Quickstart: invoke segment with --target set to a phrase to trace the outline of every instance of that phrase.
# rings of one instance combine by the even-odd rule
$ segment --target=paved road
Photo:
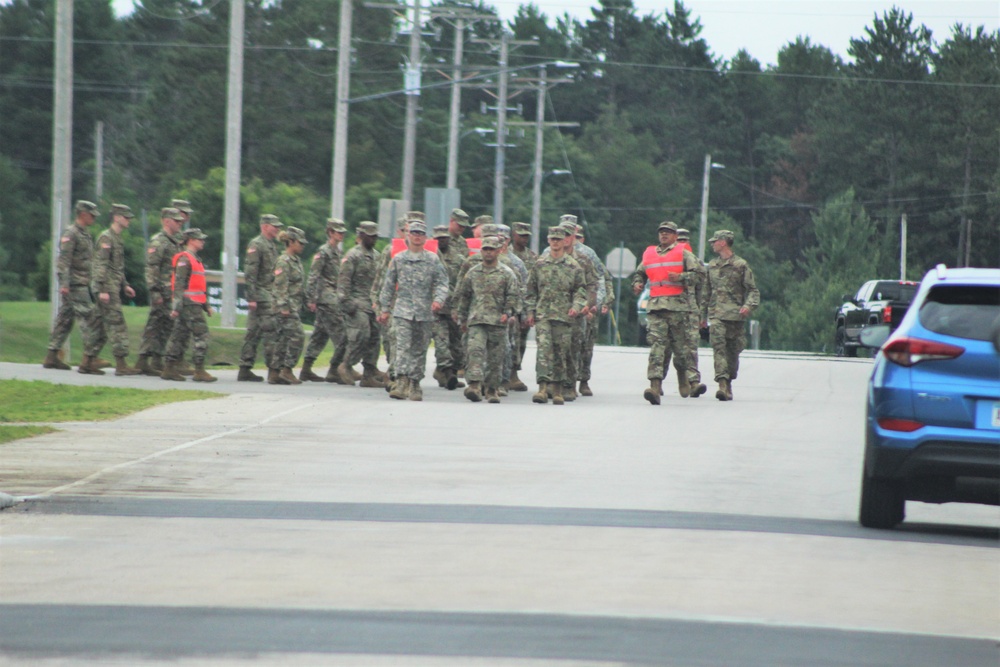
[[[221,393],[220,399],[159,407],[112,423],[64,424],[62,432],[0,447],[0,492],[31,499],[0,513],[0,664],[153,663],[226,665],[254,661],[270,664],[551,666],[558,665],[995,665],[1000,657],[1000,512],[996,507],[908,504],[908,523],[897,531],[869,531],[856,526],[864,389],[870,361],[748,353],[731,403],[667,395],[659,408],[642,401],[644,350],[604,348],[595,355],[595,396],[561,407],[530,404],[530,394],[515,394],[500,405],[470,404],[457,393],[427,387],[423,404],[390,401],[382,391],[313,384],[295,387],[237,384],[232,370],[207,389]],[[181,385],[148,378],[95,377],[0,363],[0,377],[163,389]]]

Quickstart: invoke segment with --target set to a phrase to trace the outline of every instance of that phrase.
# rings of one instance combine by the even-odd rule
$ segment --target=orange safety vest
[[[392,238],[391,251],[390,257],[394,257],[401,252],[408,249],[404,238]],[[424,248],[427,251],[432,252],[436,252],[438,248],[437,240],[432,238],[428,238],[425,243]]]
[[[676,296],[682,294],[684,290],[683,285],[668,281],[668,273],[682,273],[684,268],[683,263],[684,247],[680,244],[675,244],[666,254],[660,255],[657,251],[657,246],[650,246],[644,251],[642,263],[649,281],[651,297],[670,296]]]
[[[467,240],[467,244],[469,251],[470,256],[478,254],[481,252],[482,238],[471,238]]]
[[[184,292],[184,296],[196,303],[201,304],[207,303],[207,283],[205,275],[205,267],[191,252],[183,251],[173,256],[172,265],[176,270],[177,263],[180,257],[186,255],[190,260],[192,268],[192,272],[189,281],[188,287]],[[171,275],[171,290],[174,290],[176,271]]]

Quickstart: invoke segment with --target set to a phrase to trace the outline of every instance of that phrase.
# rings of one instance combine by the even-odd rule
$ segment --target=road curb
[[[21,501],[17,498],[8,494],[0,492],[0,510],[6,509],[13,506]]]

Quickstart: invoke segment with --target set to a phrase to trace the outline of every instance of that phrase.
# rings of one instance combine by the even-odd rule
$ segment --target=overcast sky
[[[983,25],[990,31],[1000,30],[1000,0],[828,0],[688,0],[685,4],[703,26],[703,36],[716,56],[730,60],[742,47],[763,64],[775,64],[778,50],[799,36],[807,36],[813,44],[826,46],[846,60],[850,38],[863,38],[865,28],[871,25],[875,15],[881,16],[895,5],[914,16],[914,23],[927,25],[938,43],[946,41],[956,21],[971,26]],[[587,0],[535,0],[551,21],[567,12],[582,22],[592,17],[591,8],[598,3]],[[674,8],[673,0],[633,0],[640,15],[653,14],[662,15],[665,8]],[[510,19],[523,2],[516,0],[485,0],[497,8],[503,18]],[[132,10],[132,0],[113,0],[120,15]]]

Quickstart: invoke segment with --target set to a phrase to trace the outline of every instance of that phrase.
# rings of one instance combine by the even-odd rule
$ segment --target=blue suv
[[[888,325],[868,326],[860,336],[865,347],[880,347],[868,386],[865,451],[859,517],[862,526],[890,529],[904,520],[907,499],[933,503],[964,502],[1000,505],[1000,269],[949,269],[940,265],[926,274],[907,314],[891,337]]]

